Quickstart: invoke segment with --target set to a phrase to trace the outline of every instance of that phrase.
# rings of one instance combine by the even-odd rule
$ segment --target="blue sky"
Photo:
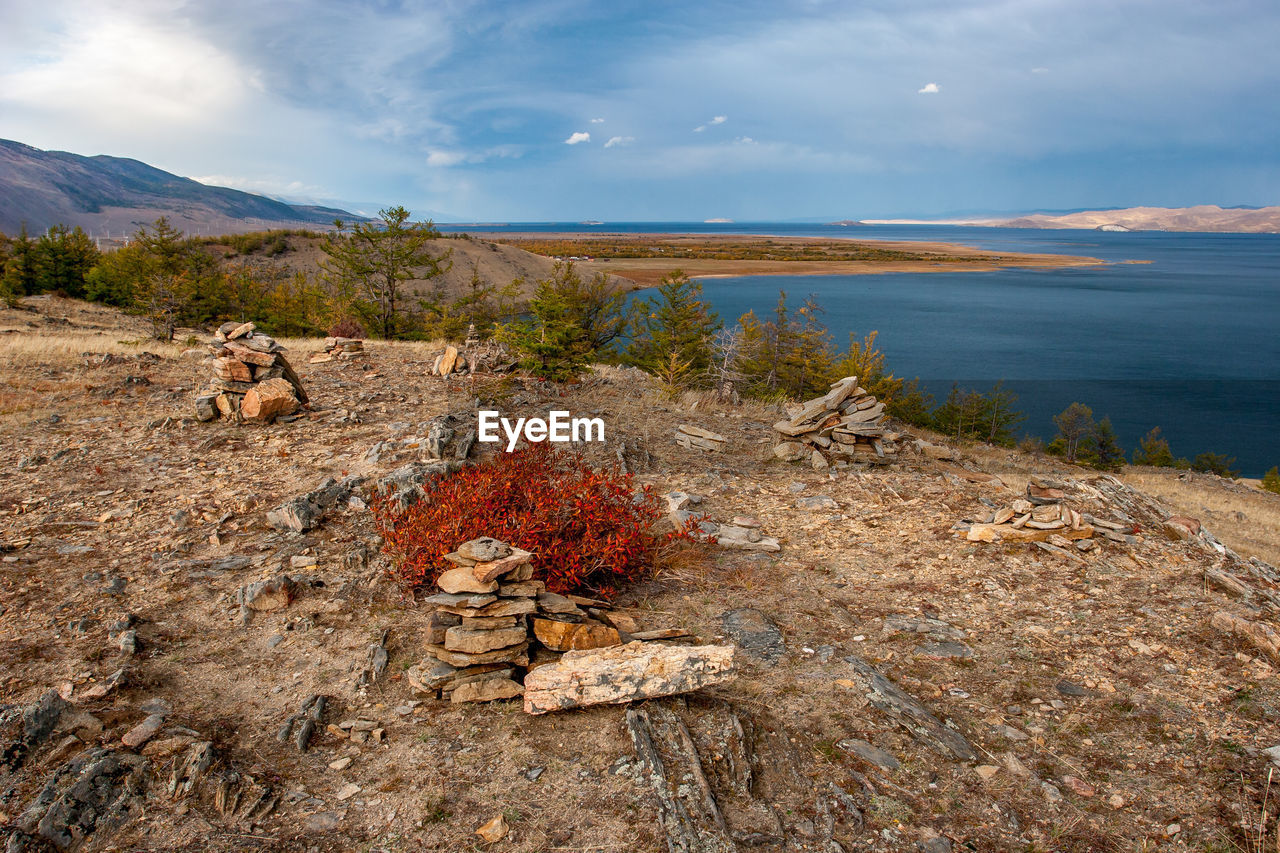
[[[863,218],[1142,205],[1280,203],[1280,3],[1208,1],[979,0],[847,2],[431,2],[87,2],[5,0],[0,39],[0,136],[45,148],[133,157],[185,176],[295,200],[327,201],[365,209],[402,202],[416,213],[473,221]]]

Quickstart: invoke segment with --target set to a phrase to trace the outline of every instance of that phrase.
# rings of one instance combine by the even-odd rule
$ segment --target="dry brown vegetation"
[[[751,837],[755,850],[826,850],[819,793],[839,785],[859,812],[835,821],[831,839],[843,849],[897,851],[947,838],[953,849],[1041,851],[1176,850],[1264,853],[1278,843],[1265,749],[1280,743],[1276,661],[1208,624],[1217,609],[1274,623],[1274,611],[1251,609],[1204,582],[1218,555],[1147,529],[1139,543],[1062,556],[1031,545],[965,543],[951,527],[1019,494],[1029,473],[1088,474],[998,449],[966,448],[947,464],[906,452],[894,465],[823,473],[771,461],[771,424],[778,410],[757,404],[727,409],[697,395],[671,400],[634,371],[609,367],[569,389],[500,377],[453,384],[427,375],[432,346],[370,342],[367,359],[310,366],[295,358],[314,405],[305,419],[268,428],[196,423],[185,417],[207,370],[177,346],[156,349],[132,319],[53,298],[0,314],[0,711],[30,704],[51,688],[62,689],[104,726],[90,742],[114,743],[144,716],[139,705],[156,696],[174,705],[170,722],[214,741],[225,767],[252,776],[282,795],[274,813],[245,823],[222,815],[208,796],[174,802],[163,792],[170,759],[154,755],[145,815],[90,841],[85,850],[666,850],[650,787],[636,773],[622,708],[611,706],[529,718],[513,703],[457,707],[414,695],[401,673],[423,655],[424,608],[387,580],[366,511],[342,506],[309,534],[281,534],[265,525],[265,511],[331,477],[383,474],[422,453],[403,441],[434,415],[484,405],[527,416],[558,407],[606,418],[608,444],[587,448],[596,463],[624,460],[642,482],[704,496],[700,509],[718,521],[751,514],[784,545],[777,555],[715,551],[628,591],[616,603],[647,628],[685,626],[706,642],[724,641],[723,612],[756,607],[779,625],[786,651],[776,664],[743,653],[738,681],[691,697],[653,703],[687,721],[731,830],[742,830],[771,808],[779,836]],[[1260,555],[1280,550],[1273,504],[1205,482],[1132,471],[1125,475],[1195,516],[1232,547],[1243,511]],[[979,757],[967,763],[934,752],[851,688],[851,654],[868,661],[966,737]],[[314,692],[332,697],[326,723],[363,716],[385,727],[385,743],[356,746],[321,728],[305,755],[275,739],[276,729]],[[750,725],[755,804],[728,798],[716,724],[733,715]],[[290,607],[238,623],[235,590],[284,569],[303,578],[303,593]],[[1,777],[0,826],[12,823],[56,767],[47,747],[19,773]],[[943,657],[924,647],[930,638],[886,626],[893,615],[938,618],[960,632],[972,658]],[[728,436],[726,453],[703,455],[674,446],[676,424],[691,423]],[[368,646],[388,631],[388,673],[369,689],[357,686]],[[139,654],[125,658],[107,628],[125,612],[138,616]],[[839,745],[855,737],[894,754],[901,768],[880,770]],[[472,835],[479,824],[505,812],[512,835],[489,848]],[[119,666],[130,667],[129,682],[102,700],[79,698]],[[836,509],[797,510],[797,497],[830,495]],[[1004,482],[972,483],[948,465],[996,473]],[[290,569],[292,556],[315,556],[315,568]],[[236,555],[248,562],[220,570],[216,560]],[[1064,679],[1083,689],[1083,697],[1060,692]],[[289,341],[291,356],[316,345]]]

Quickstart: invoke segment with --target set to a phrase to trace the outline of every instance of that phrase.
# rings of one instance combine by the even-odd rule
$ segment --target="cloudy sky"
[[[44,148],[133,157],[185,176],[295,200],[325,200],[369,209],[402,202],[420,216],[481,221],[862,218],[1111,206],[1280,203],[1280,5],[1272,0],[1103,0],[945,0],[658,2],[543,0],[524,2],[384,2],[4,0],[0,42],[0,136]]]

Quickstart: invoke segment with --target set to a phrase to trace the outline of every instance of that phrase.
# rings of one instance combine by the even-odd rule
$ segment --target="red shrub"
[[[637,494],[631,475],[591,469],[578,453],[554,451],[547,443],[537,443],[511,453],[500,453],[493,461],[464,468],[424,486],[425,498],[403,510],[385,495],[374,496],[371,510],[398,579],[413,587],[429,586],[450,564],[442,558],[465,541],[488,535],[534,553],[535,575],[556,593],[588,592],[609,598],[622,584],[638,580],[653,570],[658,548],[667,537],[654,536],[650,528],[662,516],[659,501],[648,485]]]
[[[331,337],[340,337],[352,339],[365,339],[367,335],[366,331],[362,324],[357,320],[353,318],[344,318],[334,323],[329,329],[328,334]]]

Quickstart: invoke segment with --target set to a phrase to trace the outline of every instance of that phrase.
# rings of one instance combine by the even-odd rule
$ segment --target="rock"
[[[305,532],[310,530],[318,524],[321,514],[320,510],[312,504],[304,496],[293,498],[274,510],[268,511],[267,516],[268,524],[279,530],[298,532]]]
[[[17,832],[9,836],[7,850],[27,853],[100,847],[92,837],[96,831],[109,829],[120,825],[145,806],[140,796],[144,790],[149,761],[140,756],[99,747],[82,753],[54,771],[39,794],[15,821]],[[24,833],[29,843],[22,843]]]
[[[1200,533],[1201,525],[1197,519],[1184,516],[1172,516],[1163,522],[1163,529],[1170,539],[1177,541],[1183,541],[1192,539]]]
[[[721,547],[739,550],[762,552],[777,552],[782,548],[776,538],[764,536],[754,528],[742,527],[731,525],[720,525],[714,533],[716,544]]]
[[[502,541],[489,537],[481,537],[462,544],[456,551],[458,555],[471,560],[475,563],[488,562],[504,558],[512,553],[512,548]]]
[[[945,725],[917,700],[903,691],[889,679],[865,661],[855,655],[843,659],[853,666],[860,678],[855,682],[873,706],[890,716],[919,740],[942,754],[949,754],[963,761],[975,761],[978,756],[962,735]]]
[[[177,735],[159,740],[153,740],[147,743],[141,750],[141,754],[150,757],[167,757],[186,749],[195,742],[195,738],[189,735]]]
[[[507,836],[509,829],[508,825],[502,815],[498,815],[475,830],[475,832],[485,843],[492,844],[497,843]]]
[[[862,740],[856,739],[846,739],[836,742],[836,747],[857,756],[862,759],[885,770],[898,771],[901,766],[899,761],[890,753]]]
[[[1066,775],[1061,778],[1063,785],[1081,797],[1090,798],[1096,794],[1096,788],[1075,776]]]
[[[361,787],[353,783],[348,783],[339,790],[334,798],[339,801],[344,801],[352,797],[361,792]]]
[[[634,642],[601,650],[566,652],[557,663],[545,665],[531,671],[525,677],[524,710],[531,714],[540,714],[558,710],[604,703],[614,704],[687,692],[707,686],[731,681],[736,675],[733,646],[662,646],[650,643]]]
[[[135,749],[148,741],[157,734],[164,723],[166,716],[159,714],[150,714],[144,721],[128,731],[121,739],[122,743],[130,748]]]
[[[770,617],[761,611],[753,608],[746,608],[725,612],[721,617],[722,629],[741,648],[751,656],[771,664],[776,663],[785,651],[785,642],[780,630]]]
[[[523,666],[528,662],[528,640],[517,645],[477,654],[470,654],[452,651],[443,646],[427,645],[427,651],[441,661],[452,666],[463,668],[484,664],[507,663]]]
[[[15,770],[23,765],[31,752],[43,744],[58,725],[61,718],[69,706],[56,690],[49,690],[35,703],[22,711],[22,724],[23,732],[20,738],[0,751],[0,770]]]
[[[278,417],[291,414],[299,409],[299,402],[294,392],[295,386],[284,378],[272,378],[258,383],[246,392],[240,406],[240,414],[247,421],[267,424],[273,422]]]
[[[506,583],[499,586],[498,595],[507,598],[534,598],[541,594],[545,591],[545,582],[529,580],[520,582]]]
[[[218,417],[219,411],[216,403],[218,395],[213,393],[204,393],[197,396],[195,399],[194,407],[197,420],[203,422],[213,421]]]
[[[482,594],[498,591],[499,584],[495,581],[482,582],[476,579],[471,569],[460,567],[443,572],[436,581],[440,589],[449,594],[461,594],[465,593]]]
[[[1251,621],[1224,611],[1216,611],[1210,619],[1211,626],[1222,632],[1235,636],[1248,642],[1270,659],[1272,665],[1280,665],[1280,633],[1261,621]]]
[[[237,604],[254,611],[269,611],[287,607],[295,597],[298,587],[297,583],[287,574],[282,574],[266,580],[242,586],[237,594]]]
[[[126,681],[126,670],[122,668],[116,670],[103,681],[89,687],[80,694],[82,699],[95,700],[103,698]]]
[[[1041,790],[1045,797],[1047,802],[1052,805],[1056,805],[1062,802],[1064,798],[1059,789],[1050,783],[1046,782],[1041,782]]]
[[[568,598],[555,593],[544,592],[537,595],[537,609],[541,612],[551,614],[582,614],[580,608]]]
[[[984,781],[988,781],[994,777],[999,772],[1000,768],[993,765],[980,765],[974,768],[974,772]]]
[[[461,618],[455,614],[447,613],[437,609],[433,611],[428,618],[427,629],[427,642],[438,645],[443,644],[446,630],[461,623]]]
[[[461,594],[439,593],[424,599],[424,603],[435,605],[439,607],[474,609],[482,608],[490,604],[498,601],[498,596],[490,594]]]
[[[1070,681],[1064,679],[1059,681],[1055,685],[1055,689],[1060,693],[1064,695],[1076,697],[1081,697],[1089,695],[1089,691],[1085,687]]]
[[[482,702],[487,702],[514,698],[523,694],[524,689],[520,684],[509,678],[487,678],[463,683],[458,685],[452,692],[450,699],[451,703]]]
[[[341,771],[347,769],[353,762],[353,758],[347,756],[334,761],[328,764],[329,769],[336,771]]]
[[[339,826],[345,814],[332,811],[323,811],[302,818],[302,827],[308,833],[316,834],[330,832]]]
[[[829,496],[823,495],[802,497],[796,500],[795,505],[797,509],[809,511],[834,510],[839,509],[839,505],[834,499]]]
[[[812,468],[819,471],[829,469],[829,464],[820,451],[814,450],[810,458],[810,463]]]
[[[885,631],[899,631],[911,633],[925,634],[936,640],[961,640],[966,636],[964,631],[951,625],[944,621],[927,617],[917,617],[899,614],[886,616],[883,623]]]
[[[956,642],[927,643],[917,647],[916,654],[926,657],[941,659],[971,659],[974,655],[973,650],[964,643]]]
[[[137,635],[135,630],[130,629],[121,633],[118,641],[119,649],[123,654],[131,656],[137,653],[138,647]]]
[[[497,558],[491,561],[479,561],[470,569],[476,579],[483,582],[494,580],[510,573],[527,563],[533,557],[530,552],[519,549],[510,549],[511,553],[505,557]]]
[[[532,624],[534,635],[541,644],[555,651],[585,650],[620,645],[621,639],[618,630],[610,626],[594,624],[584,624],[556,621],[550,619],[534,618]]]
[[[444,647],[451,651],[472,654],[479,654],[520,644],[527,641],[527,634],[522,626],[492,629],[474,629],[459,626],[446,629]]]
[[[793,462],[802,460],[809,456],[809,449],[804,443],[787,441],[780,443],[773,448],[773,453],[775,457],[784,462]]]

